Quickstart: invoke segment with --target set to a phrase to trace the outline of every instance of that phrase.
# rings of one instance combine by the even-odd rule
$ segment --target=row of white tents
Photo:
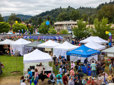
[[[46,41],[45,43],[39,44],[35,47],[46,48],[53,48],[53,55],[56,55],[58,58],[61,54],[61,56],[65,56],[66,58],[66,52],[74,49],[80,47],[78,46],[73,45],[66,41],[65,42],[61,44],[51,40]],[[21,38],[15,41],[7,39],[3,41],[0,42],[0,45],[10,45],[10,48],[14,54],[17,50],[18,51],[20,52],[20,55],[24,55],[24,46],[28,44],[32,43],[32,42]],[[80,43],[85,43],[85,47],[86,46],[93,49],[98,50],[102,50],[106,48],[104,45],[101,45],[109,42],[107,41],[102,39],[102,38],[95,36],[90,36],[92,37],[88,37],[87,39],[80,41]]]
[[[46,64],[50,61],[52,61],[52,57],[48,54],[39,50],[37,50],[37,49],[27,54],[24,54],[24,46],[26,46],[28,44],[32,43],[32,42],[21,38],[19,39],[15,41],[14,41],[7,39],[3,41],[0,42],[0,45],[10,45],[11,50],[13,50],[13,52],[19,51],[21,55],[24,55],[24,60],[23,58],[24,66],[24,71],[26,71],[30,65],[32,65],[39,62],[46,62],[45,64],[46,70],[50,70],[51,69],[52,71],[52,68],[48,66],[50,65]],[[36,47],[43,48],[52,48],[53,50],[53,55],[56,55],[58,58],[61,54],[61,56],[65,56],[66,58],[66,54],[69,50],[70,51],[79,47],[80,46],[77,46],[73,45],[66,41],[65,42],[61,44],[51,40],[49,40],[41,44],[36,45]],[[101,44],[105,44],[109,42],[107,41],[102,39],[102,38],[96,36],[92,36],[90,37],[89,37],[84,40],[80,41],[80,43],[85,43],[85,47],[86,46],[93,49],[97,50],[101,50],[105,49],[105,46]]]

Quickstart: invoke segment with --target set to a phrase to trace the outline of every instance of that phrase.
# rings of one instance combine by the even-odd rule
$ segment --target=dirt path
[[[11,77],[6,77],[0,78],[0,85],[20,85],[20,76],[9,76]],[[47,78],[43,83],[40,81],[39,80],[39,85],[48,85],[47,81],[48,82]],[[31,85],[30,84],[26,82],[27,85]]]

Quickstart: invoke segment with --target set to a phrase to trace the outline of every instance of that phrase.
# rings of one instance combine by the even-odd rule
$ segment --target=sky
[[[52,10],[53,9],[61,7],[64,8],[68,8],[66,7],[70,6],[74,8],[85,7],[94,7],[94,8],[98,6],[98,5],[102,3],[108,2],[111,0],[0,0],[0,14],[2,14],[2,16],[7,16],[11,14],[12,13],[18,14],[31,15],[33,16],[39,14],[43,12]]]

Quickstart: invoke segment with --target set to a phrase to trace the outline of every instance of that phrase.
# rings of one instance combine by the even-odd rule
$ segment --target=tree
[[[51,34],[56,34],[58,32],[52,27],[50,27],[48,33]]]
[[[111,24],[113,22],[114,24],[114,5],[112,4],[108,5],[104,5],[98,12],[98,16],[97,14],[99,20],[102,20],[103,16],[104,18],[108,18],[108,19]]]
[[[13,24],[12,28],[13,26],[13,31],[16,32],[24,33],[27,29],[28,30],[26,25],[20,23],[17,23]]]
[[[67,12],[62,12],[58,15],[57,20],[59,21],[63,21],[70,20],[69,16]]]
[[[11,25],[12,24],[14,23],[16,19],[16,15],[13,13],[9,16],[8,21]]]
[[[13,13],[9,16],[8,21],[10,23],[11,27],[12,30],[12,26],[15,22],[16,21],[21,22],[21,19],[15,16],[17,15]]]
[[[49,29],[51,25],[46,25],[46,21],[44,21],[40,26],[38,30],[39,32],[43,34],[47,34]]]
[[[0,15],[0,22],[3,22],[4,20],[1,14]]]
[[[70,20],[74,20],[75,21],[80,18],[80,14],[79,11],[75,10],[74,10],[70,13],[69,18],[70,16]]]
[[[10,24],[5,22],[0,22],[0,33],[5,32],[7,33],[8,32],[10,28]]]
[[[111,29],[111,24],[108,25],[108,19],[107,18],[103,18],[100,22],[97,18],[94,20],[94,26],[96,27],[92,28],[92,32],[91,30],[93,36],[98,36],[104,39],[107,39],[108,37],[109,36],[105,34],[105,31],[110,31]]]
[[[82,14],[82,18],[84,21],[88,21],[88,15],[86,14]]]
[[[39,19],[38,17],[38,24],[41,25],[41,24],[43,21],[44,20],[40,17]]]
[[[90,29],[86,27],[87,23],[82,20],[78,20],[80,21],[77,21],[77,27],[74,27],[73,30],[73,34],[74,34],[76,38],[81,39],[89,36],[90,35],[89,30]]]
[[[66,29],[62,29],[60,32],[60,34],[68,34],[68,31]]]

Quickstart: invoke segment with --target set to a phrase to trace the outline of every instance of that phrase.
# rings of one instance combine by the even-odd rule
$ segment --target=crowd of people
[[[34,73],[33,71],[32,73],[31,69],[28,69],[28,76],[27,81],[30,82],[30,85],[39,85],[39,79],[40,81],[40,78],[43,83],[46,78],[48,79],[47,85],[49,84],[54,85],[60,85],[58,84],[65,85],[108,85],[110,83],[114,83],[114,77],[113,73],[114,73],[113,67],[114,67],[110,61],[107,65],[106,64],[104,60],[100,61],[92,61],[92,63],[89,63],[87,58],[85,59],[83,63],[79,60],[75,62],[71,61],[67,61],[65,58],[61,58],[61,55],[58,59],[55,55],[53,58],[54,62],[54,68],[55,70],[48,74],[45,73],[45,68],[43,68],[42,72],[39,74],[38,70],[36,68]],[[23,82],[25,82],[24,76],[22,76],[21,81],[21,85],[27,85]],[[105,67],[107,70],[107,71],[105,71]],[[108,65],[108,68],[107,69],[106,66],[107,68]]]

